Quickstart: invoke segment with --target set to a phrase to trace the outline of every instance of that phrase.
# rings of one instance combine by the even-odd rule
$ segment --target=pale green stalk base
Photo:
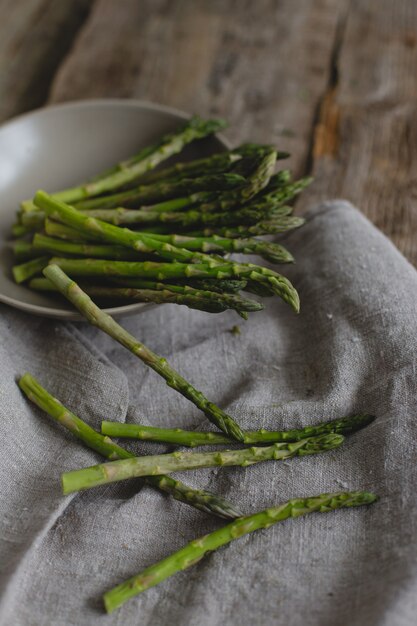
[[[123,604],[129,599],[160,583],[177,572],[184,570],[195,564],[207,554],[247,534],[260,529],[266,529],[278,522],[316,512],[328,512],[342,508],[347,508],[371,504],[377,500],[377,496],[369,492],[362,492],[338,492],[303,498],[292,499],[285,503],[237,520],[209,534],[192,541],[183,548],[134,576],[105,593],[103,597],[106,612],[110,613]]]
[[[12,271],[15,282],[19,284],[29,279],[42,271],[49,262],[49,257],[42,256],[44,257],[39,257],[18,265],[13,266]]]

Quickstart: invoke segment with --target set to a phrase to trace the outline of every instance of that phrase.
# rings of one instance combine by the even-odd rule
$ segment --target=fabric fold
[[[36,320],[3,306],[0,322],[0,433],[4,451],[0,459],[0,503],[1,583],[5,589],[0,607],[0,624],[72,626],[180,624],[184,626],[303,624],[307,626],[410,626],[415,623],[417,590],[416,400],[417,273],[393,245],[349,203],[333,200],[312,210],[304,227],[281,238],[296,258],[295,266],[281,268],[300,292],[301,312],[298,316],[276,298],[266,300],[266,309],[241,323],[233,312],[212,315],[166,304],[121,321],[123,325],[152,349],[167,357],[178,371],[234,417],[245,428],[293,428],[362,411],[376,414],[377,420],[366,429],[348,438],[342,448],[322,455],[242,468],[210,469],[180,474],[186,483],[218,492],[248,514],[291,498],[338,490],[365,489],[378,493],[380,501],[368,509],[346,510],[288,521],[235,542],[124,605],[110,617],[103,617],[102,592],[184,545],[188,541],[219,527],[222,522],[146,487],[138,489],[135,482],[99,488],[78,495],[64,508],[58,485],[60,471],[92,464],[96,457],[47,420],[23,398],[13,380],[28,369],[75,412],[97,427],[102,417],[189,429],[212,429],[203,416],[132,355],[94,327]],[[155,449],[136,441],[133,448],[140,454]],[[229,332],[238,323],[241,335]],[[15,553],[20,567],[12,566]]]

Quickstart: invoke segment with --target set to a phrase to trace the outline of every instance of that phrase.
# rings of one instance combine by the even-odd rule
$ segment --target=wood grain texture
[[[249,139],[276,143],[279,147],[292,153],[291,165],[298,175],[304,171],[309,150],[312,128],[317,106],[328,83],[329,64],[339,16],[346,9],[344,0],[297,0],[296,9],[293,0],[210,0],[145,0],[141,2],[126,0],[121,4],[114,0],[98,0],[73,50],[59,72],[52,88],[51,103],[77,98],[118,96],[139,98],[171,105],[204,115],[220,115],[231,121],[231,127],[227,133],[233,143]]]
[[[51,80],[63,57],[67,52],[79,27],[87,16],[91,4],[90,0],[0,0],[1,29],[0,46],[0,122],[10,117],[41,105],[47,98]]]
[[[390,236],[405,255],[417,265],[417,3],[413,0],[307,0],[210,0],[95,0],[94,5],[86,0],[26,0],[22,3],[11,0],[0,0],[3,18],[0,42],[0,118],[42,104],[55,69],[60,66],[51,87],[49,103],[93,97],[132,97],[164,103],[204,115],[222,115],[232,122],[227,134],[234,144],[247,139],[272,142],[293,154],[290,164],[296,175],[313,172],[316,182],[300,199],[298,206],[301,211],[324,199],[343,196],[358,205],[373,222]],[[70,25],[66,44],[60,41],[64,24]],[[80,29],[89,6],[94,8]],[[72,49],[71,43],[80,28]]]
[[[360,207],[369,218],[390,237],[399,248],[413,263],[417,263],[417,3],[413,0],[399,0],[395,2],[388,0],[357,0],[350,3],[346,19],[339,32],[333,64],[332,79],[324,96],[315,128],[312,152],[314,184],[300,201],[302,208],[332,197],[347,198]]]

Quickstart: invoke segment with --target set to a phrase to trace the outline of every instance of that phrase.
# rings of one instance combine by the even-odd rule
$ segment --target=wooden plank
[[[43,104],[47,98],[50,82],[57,68],[70,46],[78,29],[86,18],[91,4],[90,0],[26,0],[22,2],[14,0],[0,0],[1,29],[0,48],[0,122],[12,116]]]
[[[396,245],[413,263],[417,265],[417,3],[413,0],[399,0],[394,3],[389,0],[357,0],[352,2],[344,26],[341,30],[333,66],[333,78],[323,98],[312,147],[313,171],[316,181],[308,194],[301,198],[300,207],[312,206],[315,202],[333,197],[347,198],[360,207],[375,224],[391,237]]]
[[[98,0],[72,51],[58,73],[51,92],[51,102],[90,97],[133,97],[167,104],[205,115],[220,115],[231,121],[231,127],[227,134],[233,143],[248,139],[272,142],[292,153],[291,164],[297,174],[304,172],[311,136],[311,132],[317,106],[328,82],[329,63],[339,18],[346,6],[345,0],[298,0],[296,10],[292,0],[211,0],[167,0],[124,0],[123,4],[115,0]]]

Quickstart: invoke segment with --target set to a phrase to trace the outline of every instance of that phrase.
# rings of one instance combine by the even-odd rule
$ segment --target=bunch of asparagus
[[[112,612],[130,598],[161,582],[178,571],[188,568],[209,552],[253,531],[268,527],[277,522],[314,512],[321,512],[373,503],[378,498],[370,492],[340,492],[290,500],[285,503],[242,518],[235,506],[215,494],[191,488],[168,475],[173,472],[198,468],[237,466],[247,467],[259,462],[276,461],[325,452],[340,447],[344,440],[344,435],[353,433],[369,425],[375,418],[367,414],[361,414],[290,431],[242,431],[233,419],[212,403],[168,365],[166,360],[152,352],[98,307],[85,292],[56,265],[50,264],[44,270],[44,275],[88,320],[119,342],[163,377],[168,384],[196,404],[225,434],[210,432],[190,432],[177,429],[161,429],[148,426],[120,424],[103,420],[100,433],[94,430],[52,396],[29,374],[22,376],[18,384],[26,396],[89,447],[98,452],[107,459],[106,463],[62,474],[63,493],[67,495],[79,490],[135,477],[144,477],[149,484],[198,509],[232,520],[228,525],[206,536],[193,541],[180,550],[105,593],[103,599],[107,612]],[[238,449],[212,452],[176,452],[159,455],[137,457],[112,441],[108,435],[166,442],[178,445],[195,446],[231,444],[237,441],[250,446]]]
[[[168,158],[178,153],[189,143],[207,136],[224,127],[223,120],[204,120],[194,117],[175,133],[164,136],[157,142],[84,184],[49,195],[39,191],[33,200],[22,202],[12,232],[14,239],[11,244],[15,259],[13,274],[15,281],[35,290],[53,292],[57,288],[40,273],[52,261],[72,277],[80,277],[85,292],[107,304],[128,301],[183,304],[192,308],[213,312],[235,309],[242,317],[263,308],[263,304],[240,293],[247,292],[263,297],[278,295],[298,313],[299,297],[291,282],[276,271],[253,263],[231,261],[229,254],[257,255],[274,264],[292,263],[294,258],[282,245],[257,237],[279,233],[301,226],[304,219],[292,215],[288,202],[311,181],[306,178],[293,182],[289,170],[275,171],[277,161],[289,156],[269,146],[249,143],[212,156],[155,169]]]
[[[91,449],[103,456],[108,462],[62,474],[63,494],[141,476],[148,484],[195,508],[229,520],[228,525],[200,538],[104,594],[104,606],[109,613],[133,596],[159,583],[176,572],[188,568],[208,553],[246,534],[292,517],[373,503],[377,496],[367,492],[339,492],[292,500],[243,518],[237,507],[214,493],[192,488],[170,476],[171,472],[210,467],[249,466],[262,461],[276,461],[326,452],[341,447],[345,436],[368,426],[375,418],[365,413],[289,431],[243,431],[233,418],[198,391],[162,358],[129,333],[90,299],[172,302],[211,312],[235,309],[242,317],[263,305],[240,294],[242,290],[262,296],[278,295],[298,312],[299,296],[289,281],[277,272],[257,264],[232,261],[225,255],[235,252],[258,255],[273,263],[292,262],[292,256],[284,247],[256,237],[281,232],[302,225],[302,219],[293,216],[286,203],[308,184],[308,179],[292,182],[286,169],[274,174],[276,160],[287,156],[266,145],[246,144],[228,152],[155,170],[156,166],[194,140],[207,136],[223,126],[223,122],[193,118],[183,128],[80,186],[50,195],[40,190],[32,200],[23,202],[13,232],[13,248],[19,264],[12,269],[15,279],[34,289],[56,292],[66,297],[89,322],[106,333],[159,374],[167,384],[195,404],[221,432],[194,432],[102,421],[101,432],[97,432],[50,394],[28,373],[17,382],[27,397]],[[126,437],[192,447],[240,443],[239,449],[204,452],[180,452],[138,457],[112,441],[109,436]],[[85,279],[81,288],[72,277]]]

